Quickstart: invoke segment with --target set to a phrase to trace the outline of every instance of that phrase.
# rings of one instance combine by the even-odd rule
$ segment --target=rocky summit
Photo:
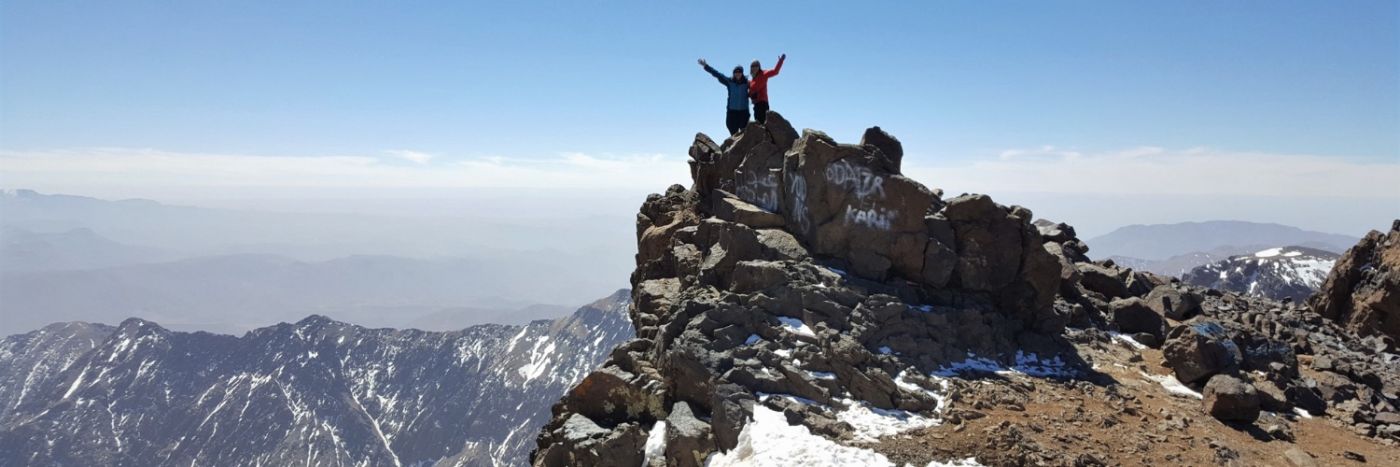
[[[1183,284],[1178,280],[1089,259],[1089,249],[1068,224],[1036,219],[1028,208],[1000,205],[985,194],[948,197],[901,174],[902,145],[877,126],[866,131],[858,144],[842,144],[820,131],[796,131],[781,115],[769,111],[766,125],[753,124],[720,144],[700,133],[690,147],[692,187],[676,185],[645,200],[636,219],[638,248],[629,313],[637,337],[615,348],[601,368],[586,376],[556,404],[531,456],[533,465],[1127,465],[1163,462],[1191,465],[1331,464],[1357,458],[1398,464],[1400,364],[1392,339],[1358,336],[1355,330],[1303,305]],[[1395,293],[1394,283],[1358,278],[1335,283],[1368,284]]]

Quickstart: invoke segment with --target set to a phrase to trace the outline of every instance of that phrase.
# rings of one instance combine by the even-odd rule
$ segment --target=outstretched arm
[[[730,79],[708,65],[708,64],[703,58],[697,61],[704,69],[706,71],[717,79],[722,84],[727,86],[731,83]]]
[[[776,65],[774,69],[765,72],[765,76],[770,78],[779,74],[785,60],[786,55],[782,54],[778,60]]]

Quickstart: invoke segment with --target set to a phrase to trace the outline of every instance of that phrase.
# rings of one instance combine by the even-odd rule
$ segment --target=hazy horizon
[[[796,127],[822,130],[841,143],[857,143],[864,129],[878,125],[904,143],[903,173],[950,198],[966,191],[1028,208],[1038,217],[1071,224],[1085,240],[1127,225],[1232,220],[1272,223],[1352,236],[1387,227],[1400,209],[1400,3],[1363,1],[1346,8],[1299,2],[1234,2],[1222,4],[1021,4],[1011,9],[979,4],[750,4],[743,10],[760,28],[714,5],[450,4],[424,9],[341,3],[187,5],[134,1],[78,5],[48,2],[0,2],[0,188],[230,210],[226,212],[137,211],[52,218],[0,211],[0,224],[52,232],[91,226],[97,236],[27,236],[22,267],[64,263],[93,296],[69,300],[58,283],[40,305],[80,311],[115,293],[114,309],[179,318],[206,297],[174,286],[187,276],[259,287],[215,300],[190,321],[257,305],[247,321],[273,319],[325,305],[373,313],[384,305],[421,314],[493,301],[578,306],[626,285],[633,265],[636,211],[647,195],[690,183],[686,154],[697,131],[722,140],[725,91],[695,63],[703,57],[721,69],[758,59],[769,67],[785,53],[784,69],[770,84],[771,105]],[[221,255],[279,255],[303,264],[263,262],[214,271],[125,270],[120,277],[101,276],[102,268]],[[311,287],[344,283],[305,303],[277,288],[285,283]],[[366,254],[410,261],[332,262]],[[8,316],[42,312],[6,308]]]

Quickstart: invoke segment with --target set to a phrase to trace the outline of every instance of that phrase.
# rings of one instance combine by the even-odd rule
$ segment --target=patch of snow
[[[744,345],[752,345],[758,342],[762,338],[756,334],[751,334],[745,341]]]
[[[1294,407],[1293,410],[1299,417],[1305,419],[1310,419],[1314,417],[1306,410],[1302,408],[1298,407]]]
[[[1157,382],[1171,394],[1199,399],[1204,399],[1202,394],[1186,386],[1174,377],[1174,375],[1154,375],[1139,371],[1140,374],[1149,379]]]
[[[1013,370],[1030,376],[1068,378],[1076,375],[1075,371],[1057,355],[1048,360],[1039,359],[1035,353],[1028,354],[1018,351],[1016,355],[1016,362]]]
[[[727,452],[715,453],[706,462],[707,467],[752,466],[760,467],[801,465],[807,467],[860,465],[869,466],[894,466],[888,458],[871,450],[845,446],[814,434],[805,426],[788,424],[784,414],[761,405],[754,405],[753,420],[746,424],[739,435],[737,447]]]
[[[1293,261],[1294,266],[1293,270],[1296,280],[1311,288],[1316,288],[1320,287],[1330,273],[1335,264],[1335,260],[1311,259],[1301,259]]]
[[[522,327],[521,331],[510,339],[505,353],[509,353],[512,352],[518,343],[519,340],[527,333],[528,329],[527,327]],[[358,346],[359,342],[357,341],[356,345]]]
[[[523,383],[527,383],[532,380],[544,374],[551,362],[551,357],[556,347],[555,343],[550,341],[550,337],[546,336],[539,340],[537,340],[531,349],[530,358],[530,362],[520,367],[517,371],[520,376],[524,379]],[[544,348],[540,349],[543,344]]]
[[[1135,349],[1140,351],[1145,349],[1148,347],[1136,341],[1133,337],[1117,332],[1109,332],[1110,336],[1115,340],[1122,342]]]
[[[810,337],[815,337],[815,333],[800,319],[788,317],[778,317],[778,319],[782,324],[786,330],[795,334]]]
[[[754,394],[761,403],[771,398],[776,398],[785,399],[803,405],[818,406],[825,407],[822,405],[815,401],[808,399],[788,394],[781,394],[758,392]]]
[[[65,393],[61,399],[68,399],[81,385],[88,370],[85,368],[74,381],[73,383]]]
[[[979,357],[972,353],[968,353],[968,358],[962,361],[950,363],[933,372],[932,376],[945,377],[950,377],[965,373],[993,373],[1002,375],[1019,374],[1036,377],[1063,378],[1073,377],[1078,373],[1058,356],[1047,360],[1039,358],[1037,354],[1017,351],[1014,364],[1009,368],[995,360]]]
[[[1265,258],[1274,257],[1280,255],[1282,251],[1282,248],[1272,248],[1264,250],[1255,253],[1254,256],[1260,258]]]
[[[940,414],[946,407],[946,394],[950,385],[947,380],[943,378],[935,378],[939,385],[942,392],[940,392],[928,389],[907,380],[907,371],[901,371],[894,380],[897,386],[902,390],[917,393],[921,392],[938,401],[934,411]]]
[[[792,354],[792,349],[778,349],[774,350],[774,354],[782,358],[790,358]]]
[[[893,353],[891,348],[887,346],[881,346],[878,350],[881,354],[885,355],[889,355]]]
[[[969,457],[962,459],[957,459],[946,462],[934,461],[930,462],[926,467],[985,467],[981,464],[973,457]]]
[[[1294,257],[1302,255],[1302,252],[1298,251],[1290,251],[1288,252],[1283,254],[1284,257]]]
[[[652,460],[664,460],[666,447],[666,441],[665,437],[666,429],[666,422],[663,420],[657,420],[649,432],[644,447],[644,458],[642,462],[642,466],[652,465]]]
[[[873,442],[883,437],[921,428],[936,426],[942,423],[940,419],[902,410],[892,409],[881,409],[870,405],[862,401],[844,399],[840,401],[847,406],[836,413],[836,419],[848,423],[853,429],[852,435],[859,441]]]
[[[833,372],[818,371],[808,371],[808,374],[815,379],[822,380],[836,380],[836,376]]]

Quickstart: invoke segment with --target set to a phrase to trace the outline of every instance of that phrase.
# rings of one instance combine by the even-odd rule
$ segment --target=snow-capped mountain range
[[[1189,284],[1279,300],[1286,299],[1301,301],[1312,295],[1323,283],[1339,256],[1331,252],[1299,246],[1287,246],[1266,249],[1247,255],[1240,255],[1194,268],[1182,276],[1183,281]]]
[[[243,336],[174,332],[147,321],[132,318],[115,327],[83,323],[63,323],[0,340],[0,465],[107,465],[111,466],[210,465],[356,465],[375,466],[520,465],[534,446],[534,435],[549,418],[549,406],[633,333],[627,314],[629,293],[625,289],[558,320],[539,320],[524,326],[482,325],[451,332],[362,328],[317,316],[251,331]]]

